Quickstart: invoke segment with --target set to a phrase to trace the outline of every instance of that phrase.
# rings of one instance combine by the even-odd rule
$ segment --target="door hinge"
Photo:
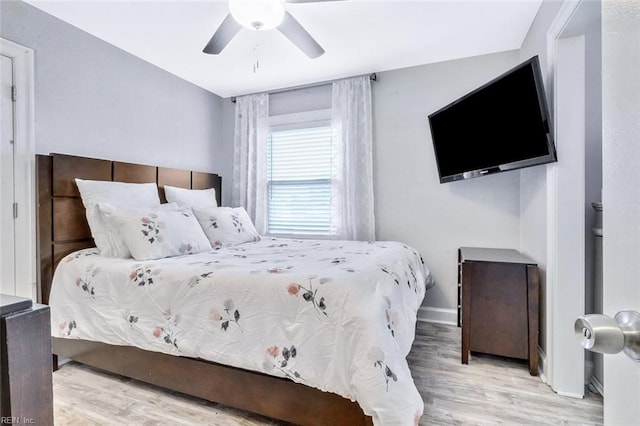
[[[18,217],[18,203],[14,202],[13,205],[13,215],[14,219]]]
[[[16,86],[12,86],[11,91],[12,101],[17,101],[17,88]]]

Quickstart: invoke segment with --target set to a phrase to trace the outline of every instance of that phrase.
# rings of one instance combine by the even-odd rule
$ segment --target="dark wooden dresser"
[[[49,307],[44,305],[32,305],[31,300],[12,296],[0,295],[0,416],[4,419],[3,423],[22,424],[53,425],[52,365],[50,314]]]
[[[539,282],[537,264],[516,250],[461,247],[459,251],[459,321],[462,327],[462,363],[467,365],[470,351],[528,360],[530,375],[538,375],[538,342],[539,328],[538,324]]]

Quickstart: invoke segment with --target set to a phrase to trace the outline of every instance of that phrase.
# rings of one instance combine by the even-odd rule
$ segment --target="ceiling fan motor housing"
[[[229,6],[230,12],[234,19],[245,28],[256,30],[267,30],[276,28],[283,20],[285,12],[284,5],[281,0],[229,0]]]

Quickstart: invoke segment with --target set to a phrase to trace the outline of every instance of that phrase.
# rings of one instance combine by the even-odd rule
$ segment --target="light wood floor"
[[[457,327],[419,322],[416,341],[408,358],[414,379],[425,403],[425,412],[420,425],[599,425],[603,423],[601,397],[590,393],[582,400],[558,396],[538,378],[530,376],[525,363],[491,356],[471,356],[469,365],[460,365],[460,331]],[[54,413],[56,425],[146,425],[275,425],[280,423],[259,416],[243,412],[164,390],[132,380],[103,373],[76,363],[69,363],[54,373]]]

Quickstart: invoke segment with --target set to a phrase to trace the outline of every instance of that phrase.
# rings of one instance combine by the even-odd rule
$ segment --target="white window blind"
[[[331,225],[332,128],[328,125],[273,131],[269,134],[267,155],[268,171],[267,232],[272,235],[313,236],[329,236],[335,233]]]

